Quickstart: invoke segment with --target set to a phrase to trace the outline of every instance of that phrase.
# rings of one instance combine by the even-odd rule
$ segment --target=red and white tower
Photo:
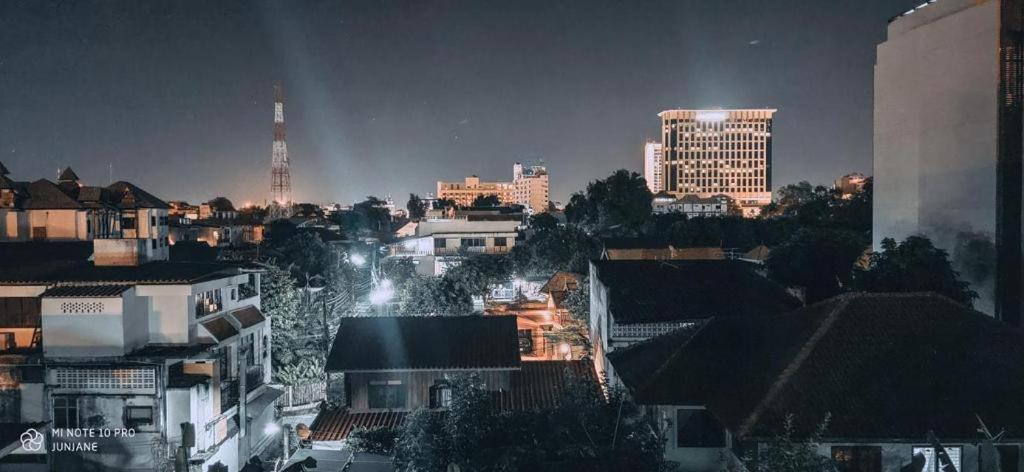
[[[274,87],[274,120],[272,154],[272,175],[271,194],[273,202],[284,209],[290,208],[292,201],[289,164],[286,141],[286,131],[283,113],[284,97],[283,88],[279,82]]]

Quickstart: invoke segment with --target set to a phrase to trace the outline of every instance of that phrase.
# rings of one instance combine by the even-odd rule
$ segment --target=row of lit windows
[[[59,368],[56,371],[56,382],[61,388],[70,389],[151,389],[155,388],[155,371],[151,369],[132,368],[112,369],[81,369]]]

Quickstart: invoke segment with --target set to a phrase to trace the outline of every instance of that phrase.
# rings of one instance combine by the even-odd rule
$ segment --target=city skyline
[[[41,2],[6,2],[0,9],[3,30],[0,85],[11,92],[0,99],[0,159],[20,178],[54,178],[58,167],[71,166],[89,183],[106,184],[109,174],[145,185],[163,198],[202,201],[222,194],[239,203],[269,198],[273,82],[280,80],[289,91],[289,144],[296,201],[349,203],[371,194],[403,201],[407,193],[429,193],[434,182],[474,174],[486,179],[503,179],[510,163],[543,160],[551,170],[551,199],[564,202],[588,182],[621,167],[642,173],[641,143],[658,135],[658,111],[678,107],[777,107],[774,188],[801,180],[824,184],[847,172],[871,170],[871,71],[875,46],[884,39],[884,22],[916,2],[883,2],[822,6],[783,1],[766,6],[752,1],[730,5],[652,4],[643,9],[612,3],[534,2],[431,9],[417,4],[318,4],[240,3],[152,5],[106,4],[99,7]],[[685,49],[678,44],[696,40],[706,47]],[[728,18],[737,29],[723,31],[719,25]],[[663,58],[678,52],[678,61]]]

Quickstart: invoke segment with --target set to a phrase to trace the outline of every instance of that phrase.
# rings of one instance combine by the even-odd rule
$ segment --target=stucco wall
[[[121,298],[43,298],[41,311],[42,325],[44,336],[44,352],[48,357],[79,356],[95,357],[100,356],[117,356],[125,354],[124,337],[124,326],[122,314],[123,303]],[[102,307],[97,311],[64,313],[63,304],[82,304],[79,306]]]

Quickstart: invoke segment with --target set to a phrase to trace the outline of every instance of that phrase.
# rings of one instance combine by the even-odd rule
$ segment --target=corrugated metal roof
[[[592,362],[584,360],[573,361],[545,361],[523,362],[520,369],[511,373],[510,389],[492,393],[496,407],[501,410],[535,410],[554,407],[560,402],[567,389],[569,380],[575,377],[593,384],[594,389],[600,388]]]
[[[327,371],[348,371],[515,368],[519,366],[518,335],[515,316],[451,316],[429,317],[404,316],[400,317],[359,317],[342,319],[327,362]]]
[[[48,289],[42,295],[43,298],[98,298],[117,297],[132,287],[129,285],[74,285],[72,286],[59,286]]]

